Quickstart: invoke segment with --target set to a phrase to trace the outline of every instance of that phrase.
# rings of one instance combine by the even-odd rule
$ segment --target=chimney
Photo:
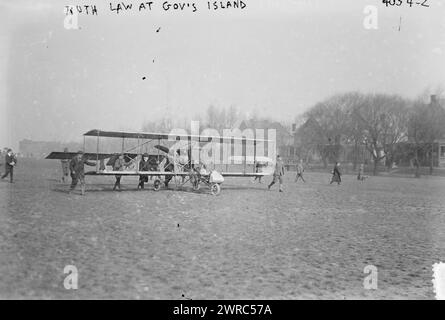
[[[430,97],[431,101],[430,99],[430,104],[432,105],[436,105],[437,101],[437,98],[435,94],[432,94]]]

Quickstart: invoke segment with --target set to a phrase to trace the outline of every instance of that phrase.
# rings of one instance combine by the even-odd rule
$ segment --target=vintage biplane
[[[168,133],[170,134],[120,131],[106,131],[94,129],[84,133],[84,157],[91,161],[96,161],[96,169],[85,173],[86,175],[103,176],[145,176],[154,178],[153,188],[156,192],[164,186],[168,187],[169,182],[173,180],[176,188],[190,183],[194,191],[199,190],[201,185],[205,185],[209,187],[211,194],[218,195],[225,177],[253,177],[269,175],[273,174],[274,164],[273,158],[257,155],[257,143],[270,143],[270,140],[242,137],[199,135]],[[120,152],[101,152],[101,142],[103,138],[121,139]],[[140,170],[139,164],[143,154],[148,154],[150,161],[156,163],[156,168],[149,171]],[[75,156],[76,152],[51,152],[45,159],[71,159]],[[113,171],[113,163],[122,153],[128,164],[124,171]],[[86,152],[86,138],[95,137],[95,152]],[[240,155],[231,156],[235,144],[238,144]],[[221,159],[221,149],[230,150],[226,159]],[[207,148],[205,160],[201,156],[203,148]],[[260,172],[257,167],[261,167]]]

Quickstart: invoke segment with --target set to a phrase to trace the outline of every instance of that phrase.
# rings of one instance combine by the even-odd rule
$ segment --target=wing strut
[[[253,173],[256,173],[256,141],[254,141],[254,162],[253,169]]]
[[[99,131],[97,134],[97,146],[96,161],[96,171],[99,171]]]
[[[244,152],[244,164],[243,173],[246,174],[246,169],[247,161],[246,156],[247,158],[247,142],[246,140],[242,140],[242,142],[244,146],[244,148],[242,148]]]

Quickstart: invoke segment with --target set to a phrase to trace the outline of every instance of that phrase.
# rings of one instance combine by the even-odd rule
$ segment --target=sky
[[[153,0],[152,10],[137,11],[140,1],[122,1],[134,6],[133,10],[118,13],[110,10],[110,1],[115,9],[119,1],[0,0],[0,146],[18,148],[18,142],[23,139],[43,141],[80,141],[83,133],[91,129],[124,130],[139,131],[144,122],[169,117],[175,119],[190,118],[203,113],[210,104],[219,108],[235,106],[245,115],[254,114],[289,123],[313,105],[334,94],[351,91],[395,93],[412,99],[429,88],[445,87],[445,0],[428,1],[429,7],[403,5],[386,7],[381,0],[245,0],[246,9],[207,10],[207,1],[194,1],[198,11],[163,11],[162,2]],[[98,15],[78,14],[78,29],[65,29],[65,5],[96,5]],[[363,9],[368,5],[376,6],[378,17],[378,29],[366,29],[363,24],[366,15]]]

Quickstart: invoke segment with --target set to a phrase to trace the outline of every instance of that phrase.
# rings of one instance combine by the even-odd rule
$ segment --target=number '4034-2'
[[[390,6],[400,6],[404,3],[403,2],[402,0],[384,0],[382,1],[387,7]],[[428,0],[422,0],[417,2],[413,2],[413,0],[406,0],[406,2],[411,8],[414,4],[426,7],[429,7],[428,2]]]

